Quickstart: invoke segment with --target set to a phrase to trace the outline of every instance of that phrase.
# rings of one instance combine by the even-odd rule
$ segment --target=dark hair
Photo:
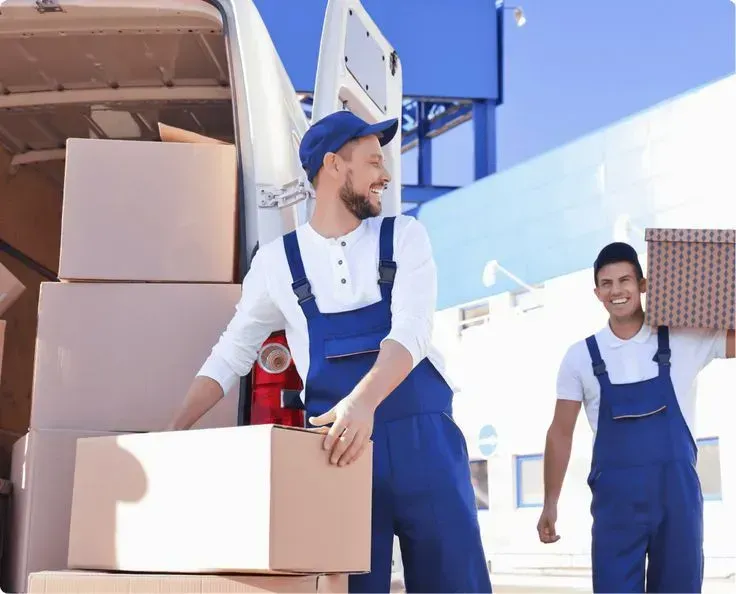
[[[620,262],[628,262],[635,266],[637,280],[643,279],[643,273],[636,250],[629,244],[622,242],[614,242],[604,247],[598,255],[594,263],[594,283],[598,286],[598,273],[601,268],[607,265]]]

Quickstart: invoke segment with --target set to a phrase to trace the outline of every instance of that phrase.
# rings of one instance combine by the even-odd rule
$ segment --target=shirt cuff
[[[215,381],[221,386],[224,395],[227,395],[236,385],[240,378],[224,361],[216,357],[210,357],[203,365],[196,375],[210,378]]]
[[[397,328],[393,328],[387,336],[381,341],[381,345],[388,340],[392,340],[402,345],[411,354],[412,360],[412,370],[416,367],[424,357],[420,350],[417,339],[413,333]]]

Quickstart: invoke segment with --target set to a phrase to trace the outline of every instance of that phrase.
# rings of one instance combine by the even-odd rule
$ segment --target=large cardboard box
[[[69,526],[73,491],[76,442],[79,437],[107,435],[103,432],[78,432],[47,430],[32,430],[14,444],[12,456],[11,477],[13,491],[10,508],[10,524],[6,565],[9,574],[3,579],[12,592],[25,592],[29,572],[65,569],[67,563]],[[123,472],[129,471],[131,465],[128,461],[128,468],[122,467]]]
[[[4,346],[6,327],[7,326],[6,321],[0,319],[0,384],[2,381],[2,368],[3,362]]]
[[[25,286],[0,262],[0,315],[4,314],[20,296],[25,290]]]
[[[163,430],[179,408],[194,377],[233,315],[241,293],[240,285],[214,284],[101,283],[44,283],[41,287],[31,415],[31,428],[74,429],[130,432]],[[198,423],[198,427],[224,426],[223,418],[232,417],[232,426],[237,422],[238,385]]]
[[[234,146],[222,144],[170,143],[72,138],[67,141],[67,150],[59,270],[59,277],[66,280],[156,281],[174,282],[233,282],[235,274],[237,181],[236,152]]]
[[[131,594],[168,593],[177,594],[186,593],[209,594],[271,593],[282,594],[308,593],[341,594],[348,592],[348,575],[292,576],[256,576],[234,575],[229,576],[205,575],[137,574],[120,574],[69,570],[54,572],[41,572],[32,574],[29,579],[28,594],[109,594],[113,592]]]
[[[650,325],[666,325],[674,327],[721,329],[734,329],[736,325],[736,229],[696,229],[652,228],[645,231],[645,238],[647,242],[647,268],[648,284],[646,304],[646,322]]]
[[[356,462],[343,468],[330,464],[323,443],[324,436],[308,430],[269,425],[86,438],[78,440],[70,530],[68,566],[72,569],[112,570],[171,573],[310,573],[323,574],[368,572],[371,565],[372,446]]]

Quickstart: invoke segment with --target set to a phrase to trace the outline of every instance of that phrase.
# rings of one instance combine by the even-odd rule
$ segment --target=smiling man
[[[324,447],[331,463],[343,466],[356,460],[373,440],[372,547],[371,572],[349,577],[349,592],[390,592],[394,533],[400,537],[406,592],[492,592],[490,577],[481,540],[465,436],[451,419],[453,391],[443,372],[443,359],[431,342],[436,300],[436,271],[427,232],[417,220],[409,216],[382,217],[382,192],[391,179],[381,149],[398,133],[397,119],[370,124],[348,111],[338,111],[316,122],[304,135],[298,154],[317,195],[312,220],[259,250],[244,281],[242,297],[234,317],[198,374],[171,429],[187,429],[248,373],[264,340],[274,331],[284,327],[295,364],[305,386],[303,398],[310,424],[326,432]],[[307,524],[340,540],[351,537],[340,532],[339,518],[310,517],[310,509],[303,510]]]
[[[697,452],[694,437],[695,403],[693,385],[698,373],[715,358],[734,358],[736,349],[734,331],[654,328],[645,325],[641,299],[647,287],[636,251],[628,244],[616,242],[603,248],[594,264],[595,294],[609,313],[609,323],[596,334],[571,346],[560,365],[557,383],[557,402],[553,419],[547,434],[544,463],[545,501],[537,529],[542,543],[556,543],[560,537],[556,532],[557,504],[570,456],[574,428],[582,402],[595,437],[591,467],[588,483],[592,492],[592,543],[593,591],[599,592],[701,592],[703,577],[703,497],[695,467]]]

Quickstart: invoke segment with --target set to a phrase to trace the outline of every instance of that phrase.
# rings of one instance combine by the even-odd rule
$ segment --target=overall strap
[[[658,365],[660,375],[669,375],[671,364],[671,352],[669,344],[669,332],[667,326],[658,326],[658,349],[653,359]]]
[[[316,300],[311,289],[311,285],[306,277],[305,271],[295,230],[283,236],[283,240],[287,261],[290,269],[292,280],[292,288],[304,313],[307,318],[317,315],[319,311],[316,304]]]
[[[390,300],[392,290],[397,268],[397,264],[393,259],[394,229],[395,217],[386,217],[382,220],[379,241],[379,263],[378,270],[379,280],[378,280],[383,300]]]
[[[601,382],[607,375],[606,365],[601,356],[595,336],[592,335],[586,338],[586,343],[592,363],[592,364],[594,374]]]

